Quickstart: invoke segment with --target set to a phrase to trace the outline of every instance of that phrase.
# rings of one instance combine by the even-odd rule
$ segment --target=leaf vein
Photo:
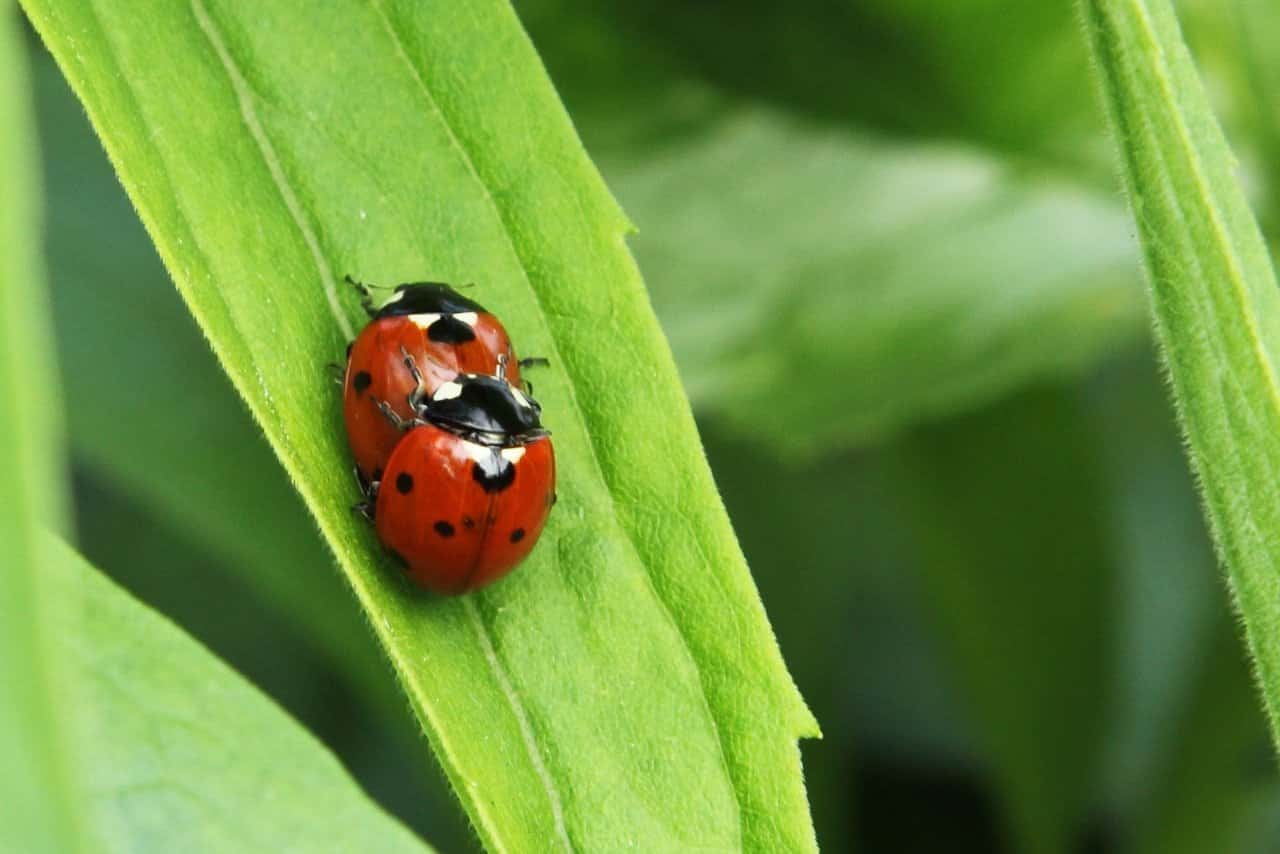
[[[321,249],[317,236],[307,221],[299,201],[286,175],[282,164],[254,109],[252,91],[208,13],[202,0],[190,0],[191,9],[200,28],[211,44],[231,83],[244,122],[261,153],[273,181],[308,248],[319,273],[327,301],[340,329],[347,340],[353,339],[354,331],[339,302],[334,275]]]

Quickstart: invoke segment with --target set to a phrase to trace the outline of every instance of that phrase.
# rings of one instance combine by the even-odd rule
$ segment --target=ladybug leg
[[[519,360],[517,365],[523,370],[532,367],[550,367],[550,361],[545,357],[528,357]]]
[[[339,364],[331,362],[326,365],[326,369],[330,372],[332,380],[339,386],[344,385],[344,380],[345,368]]]
[[[375,399],[374,402],[379,410],[398,430],[405,431],[414,425],[413,420],[404,419],[384,400]]]
[[[355,288],[360,295],[362,307],[371,318],[375,316],[377,312],[368,286],[364,283],[357,281],[349,274],[344,276],[344,280],[354,288]]]
[[[509,358],[506,353],[500,353],[497,358],[496,378],[506,381],[507,376],[507,369]]]
[[[353,466],[353,473],[363,498],[359,501],[352,505],[352,510],[362,516],[366,521],[371,523],[375,521],[374,515],[380,483],[378,480],[367,480],[357,466]]]
[[[414,358],[402,344],[400,348],[405,366],[410,372],[416,384],[412,392],[408,395],[407,400],[412,410],[417,412],[423,400],[427,395],[427,388],[424,377],[418,367]]]

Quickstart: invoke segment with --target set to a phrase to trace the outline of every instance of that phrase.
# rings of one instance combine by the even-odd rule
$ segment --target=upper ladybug
[[[405,355],[411,356],[422,369],[428,395],[461,373],[489,375],[499,374],[499,361],[504,362],[507,380],[517,387],[521,386],[520,365],[503,324],[478,303],[463,296],[446,284],[430,282],[404,284],[395,288],[393,296],[380,307],[375,307],[366,286],[348,277],[347,281],[360,291],[363,304],[371,319],[349,347],[344,382],[344,418],[348,439],[360,476],[367,481],[379,480],[401,434],[383,416],[372,401],[383,400],[403,419],[415,416],[407,400],[417,383],[405,364]]]

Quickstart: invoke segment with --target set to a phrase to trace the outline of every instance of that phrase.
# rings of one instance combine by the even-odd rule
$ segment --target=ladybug
[[[501,359],[496,376],[462,373],[426,392],[429,384],[409,354],[402,363],[416,384],[408,402],[415,415],[406,420],[390,402],[374,401],[390,427],[401,437],[390,457],[380,482],[370,484],[367,491],[378,536],[419,585],[437,594],[452,595],[474,590],[498,580],[520,563],[536,544],[555,499],[555,458],[549,432],[541,426],[539,404],[505,379]]]
[[[345,374],[342,381],[344,418],[348,439],[361,479],[378,480],[401,435],[378,411],[373,400],[387,401],[403,420],[415,417],[406,400],[416,383],[401,354],[408,352],[424,369],[427,395],[460,373],[496,374],[500,357],[506,361],[509,382],[521,387],[520,367],[546,360],[534,359],[518,362],[503,324],[478,303],[463,296],[446,284],[427,282],[404,284],[395,288],[393,296],[381,308],[375,308],[366,286],[347,276],[347,281],[359,290],[370,321],[348,348]]]

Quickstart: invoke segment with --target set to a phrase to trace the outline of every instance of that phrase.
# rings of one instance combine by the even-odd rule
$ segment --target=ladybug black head
[[[547,434],[540,424],[540,405],[500,377],[470,374],[463,374],[438,387],[430,399],[424,402],[422,415],[429,422],[475,439],[484,444],[503,445],[525,441]]]
[[[485,313],[485,308],[478,303],[463,296],[447,284],[428,282],[401,284],[395,290],[395,295],[377,311],[376,318],[420,314],[436,314]]]

